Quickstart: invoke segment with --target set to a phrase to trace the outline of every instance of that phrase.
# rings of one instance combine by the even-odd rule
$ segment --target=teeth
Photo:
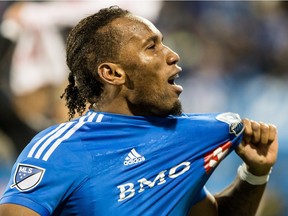
[[[169,85],[170,84],[175,84],[174,81],[175,79],[179,77],[179,74],[177,74],[173,76],[168,80]]]

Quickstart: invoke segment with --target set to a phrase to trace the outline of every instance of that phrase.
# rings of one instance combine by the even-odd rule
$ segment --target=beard
[[[154,102],[150,100],[142,100],[138,102],[140,103],[132,103],[134,104],[128,102],[128,105],[131,112],[136,116],[147,116],[166,117],[170,115],[179,116],[183,113],[182,106],[180,99],[176,100],[172,106],[164,105],[161,102],[161,100],[155,101]]]
[[[178,116],[182,115],[183,111],[182,109],[182,105],[180,100],[177,100],[174,104],[174,105],[170,111],[169,111],[168,115],[173,115]]]

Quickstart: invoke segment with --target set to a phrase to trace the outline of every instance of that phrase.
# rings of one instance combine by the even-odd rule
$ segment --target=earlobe
[[[106,83],[104,82],[114,85],[119,85],[124,84],[125,80],[125,74],[123,70],[115,64],[111,63],[102,63],[98,68],[98,74],[103,82]]]

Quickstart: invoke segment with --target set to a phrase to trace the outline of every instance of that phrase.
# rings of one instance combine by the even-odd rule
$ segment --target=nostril
[[[180,59],[177,53],[176,53],[172,51],[171,52],[170,54],[167,58],[167,63],[170,65],[177,64],[177,63]]]

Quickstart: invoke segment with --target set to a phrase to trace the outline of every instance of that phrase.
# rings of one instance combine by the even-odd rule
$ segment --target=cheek
[[[161,67],[161,63],[150,57],[145,56],[141,55],[143,56],[130,56],[126,62],[124,64],[123,69],[124,69],[126,73],[130,83],[136,88],[151,88],[156,89],[163,85],[165,78],[165,77],[162,73],[163,71]]]
[[[164,88],[163,87],[163,79],[162,81],[158,75],[157,77],[157,74],[151,72],[149,73],[142,73],[142,75],[137,79],[138,81],[138,87],[145,89],[152,91],[153,91]]]

